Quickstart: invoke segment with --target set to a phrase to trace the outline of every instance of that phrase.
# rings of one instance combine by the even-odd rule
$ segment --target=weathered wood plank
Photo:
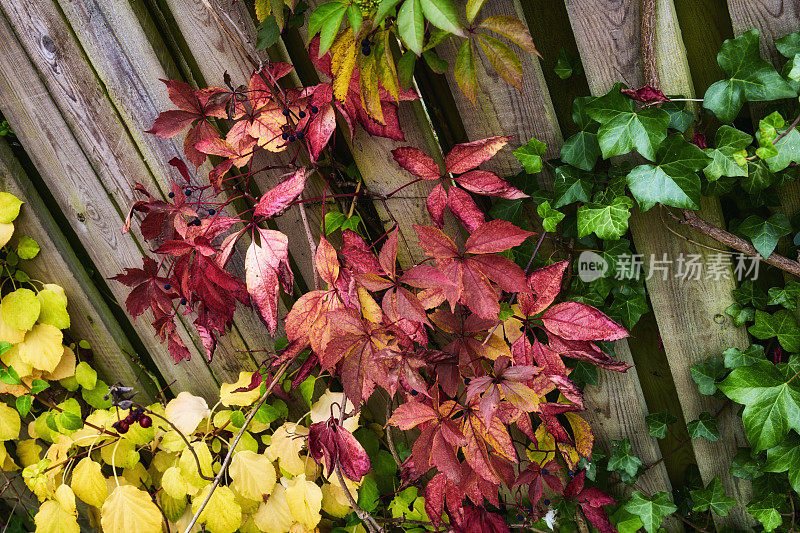
[[[760,44],[762,55],[780,68],[786,61],[777,50],[773,42],[777,39],[800,28],[800,3],[795,0],[728,0],[728,7],[735,35],[739,35],[752,28],[758,28],[761,38]]]
[[[93,0],[79,3],[71,2],[59,2],[65,17],[120,117],[123,123],[118,126],[130,132],[130,149],[139,153],[144,163],[141,173],[150,172],[152,181],[162,192],[170,190],[170,180],[182,180],[168,163],[174,157],[183,158],[181,139],[165,139],[146,133],[161,110],[173,107],[161,80],[167,77],[159,57],[148,41],[136,15],[127,2],[98,2]],[[255,368],[255,363],[247,349],[254,348],[259,349],[271,347],[264,344],[264,327],[254,310],[240,306],[235,313],[232,331],[221,338],[210,366],[218,379],[235,380],[240,370]],[[247,239],[243,239],[230,260],[229,267],[240,277],[244,277],[243,258]],[[192,176],[194,185],[203,185],[203,181]],[[201,171],[211,169],[207,163]],[[223,215],[232,213],[221,211]]]
[[[725,0],[707,0],[700,2],[693,0],[674,0],[676,12],[682,33],[687,55],[687,60],[691,70],[693,84],[696,95],[704,95],[709,86],[723,77],[724,73],[717,63],[716,56],[724,40],[733,37],[727,6]]]
[[[76,85],[64,74],[71,70],[70,62],[84,60],[71,49],[72,37],[64,28],[56,35],[49,34],[39,20],[24,16],[16,18],[20,23],[16,31],[27,36],[32,45],[31,52],[45,67],[38,71],[5,18],[23,6],[14,2],[2,2],[4,16],[0,17],[0,50],[4,59],[0,64],[0,107],[14,129],[73,229],[86,248],[102,276],[111,277],[127,267],[141,262],[142,248],[133,236],[120,234],[120,225],[124,212],[120,205],[126,205],[134,199],[113,181],[113,177],[127,177],[135,166],[117,146],[99,146],[90,142],[84,148],[78,137],[106,142],[106,137],[100,134],[102,122],[116,117],[94,119],[85,112],[99,110],[105,98],[96,82],[86,85]],[[167,350],[157,341],[153,327],[144,319],[135,322],[136,330],[167,383],[174,381],[181,390],[190,390],[214,399],[218,393],[216,382],[184,328],[180,328],[181,335],[195,355],[190,362],[177,366],[160,355]],[[114,283],[109,286],[118,302],[124,302],[129,290],[120,284]],[[73,131],[65,118],[71,114],[76,124],[82,124],[82,130]],[[57,104],[42,79],[49,79],[54,94],[59,96],[61,105]],[[108,158],[107,166],[101,165],[101,154]]]
[[[548,143],[548,157],[557,157],[563,140],[560,129],[554,118],[554,112],[547,87],[542,83],[543,77],[537,57],[523,57],[525,80],[521,93],[494,75],[486,57],[482,53],[477,63],[481,88],[479,105],[474,107],[458,88],[452,73],[448,73],[447,78],[460,111],[463,123],[470,140],[498,134],[515,135],[515,145],[525,144],[533,136]],[[601,372],[601,384],[586,391],[588,409],[584,414],[595,430],[600,447],[610,448],[610,441],[628,437],[637,455],[647,462],[656,462],[661,456],[658,446],[648,435],[645,419],[647,408],[635,370],[622,374],[611,372]],[[505,149],[484,166],[502,175],[509,175],[521,171],[521,165],[509,150]],[[670,490],[670,484],[664,465],[660,464],[648,472],[641,482],[649,491]],[[501,15],[523,16],[519,3],[509,0],[486,3],[480,16]],[[626,340],[615,344],[617,359],[633,364],[633,360]],[[456,48],[452,44],[438,53],[453,64]]]
[[[696,419],[702,411],[717,413],[721,402],[699,394],[690,374],[690,366],[731,346],[744,347],[748,342],[747,333],[725,318],[723,311],[732,300],[731,291],[735,286],[732,269],[728,269],[729,280],[700,280],[683,283],[670,272],[666,280],[655,274],[646,283],[686,421]],[[567,7],[592,93],[603,94],[621,77],[634,86],[644,84],[640,51],[640,11],[638,2],[602,1],[568,0]],[[724,410],[718,418],[723,437],[717,444],[697,439],[692,444],[703,480],[707,483],[719,475],[729,495],[743,501],[749,501],[750,484],[729,474],[728,467],[739,446],[746,444],[739,417],[732,410]],[[672,0],[659,0],[657,4],[656,43],[656,58],[661,87],[667,93],[693,94],[693,90]],[[674,262],[682,255],[699,254],[705,264],[709,261],[710,249],[679,238],[667,231],[657,209],[644,213],[636,212],[631,219],[631,229],[638,254],[643,254],[647,267],[651,257],[661,258],[663,253]],[[741,507],[735,507],[727,518],[718,517],[718,526],[726,525],[746,527],[752,522]],[[701,212],[703,217],[716,223],[723,223],[718,199],[704,199]],[[713,246],[710,242],[699,240],[702,245]]]
[[[67,294],[71,326],[69,330],[76,340],[85,339],[90,342],[94,356],[92,363],[102,378],[109,384],[119,381],[135,385],[144,401],[152,401],[158,389],[142,368],[132,362],[127,354],[133,355],[135,351],[124,331],[103,298],[57,223],[49,212],[44,202],[5,140],[0,139],[0,189],[13,194],[26,203],[14,224],[16,235],[28,235],[38,242],[42,250],[35,259],[25,263],[24,269],[32,278],[61,285]]]

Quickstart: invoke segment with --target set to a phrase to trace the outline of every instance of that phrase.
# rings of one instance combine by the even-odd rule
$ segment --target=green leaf
[[[767,101],[795,97],[796,93],[769,62],[761,58],[759,48],[759,31],[753,29],[736,38],[724,41],[716,61],[729,77],[728,79],[720,80],[709,87],[704,97],[703,106],[713,112],[721,122],[731,123],[739,113],[744,102],[749,101]]]
[[[350,4],[347,9],[346,13],[348,18],[348,21],[353,32],[354,36],[357,36],[360,30],[363,23],[363,16],[361,10],[358,6],[354,4]]]
[[[719,384],[719,389],[730,399],[745,406],[742,416],[746,436],[756,452],[772,448],[784,440],[790,429],[800,432],[800,389],[795,382],[790,383],[775,366],[767,361],[760,361],[750,366],[735,368],[724,381]]]
[[[800,133],[795,127],[787,132],[788,126],[778,133],[786,132],[784,136],[773,144],[774,152],[769,154],[769,156],[758,155],[764,159],[767,165],[772,172],[778,172],[786,168],[792,163],[800,163]]]
[[[335,1],[325,3],[316,8],[309,18],[308,35],[310,39],[318,33],[321,33],[319,53],[319,57],[322,57],[330,48],[336,36],[347,9],[347,4]]]
[[[725,376],[726,370],[722,361],[718,358],[713,358],[706,361],[695,364],[690,367],[691,376],[697,385],[700,393],[706,395],[711,395],[715,393],[717,389],[716,382]]]
[[[555,232],[559,223],[565,216],[564,214],[552,208],[547,200],[537,207],[537,214],[541,217],[544,230],[548,232]]]
[[[800,298],[800,283],[791,280],[786,283],[784,287],[770,287],[768,291],[769,300],[768,305],[780,305],[785,308],[793,311],[797,309],[798,298]]]
[[[467,19],[470,24],[472,23],[485,2],[487,0],[467,0],[466,9],[466,13]]]
[[[591,176],[582,172],[574,167],[565,165],[556,168],[555,172],[554,187],[553,193],[554,197],[554,206],[556,209],[575,202],[589,202],[592,188],[590,180]]]
[[[665,138],[670,120],[669,114],[660,109],[654,108],[636,111],[633,101],[620,93],[621,84],[616,84],[607,94],[586,104],[586,111],[591,118],[601,123],[598,133],[599,143],[604,160],[614,156],[626,154],[635,149],[645,158],[654,160],[657,148]]]
[[[704,173],[709,181],[714,181],[723,176],[736,177],[747,177],[748,169],[746,162],[740,162],[733,155],[746,149],[753,141],[752,136],[733,127],[724,124],[717,131],[715,138],[716,148],[708,148],[704,152],[711,157],[711,161],[704,169]]]
[[[751,307],[743,307],[735,302],[725,309],[725,312],[733,318],[733,322],[736,327],[740,327],[746,323],[754,320],[755,310]]]
[[[377,507],[380,501],[380,493],[376,482],[373,476],[367,475],[362,480],[361,486],[358,491],[358,498],[357,502],[360,507],[367,512],[373,512]]]
[[[17,247],[17,255],[22,259],[32,259],[40,252],[40,246],[36,241],[30,237],[26,236],[20,236]]]
[[[753,457],[750,448],[739,448],[737,454],[732,460],[731,465],[729,470],[732,475],[739,478],[749,480],[755,479],[763,475],[763,468],[759,461]]]
[[[742,351],[737,348],[728,348],[723,352],[724,358],[724,364],[726,368],[733,369],[754,364],[760,361],[766,360],[766,356],[762,345],[752,344]]]
[[[636,481],[637,474],[642,464],[641,460],[636,456],[631,453],[631,445],[627,437],[621,440],[612,440],[612,453],[608,461],[607,470],[618,472],[623,482],[631,484]]]
[[[800,32],[794,32],[780,38],[775,41],[775,45],[778,51],[786,58],[793,58],[796,54],[800,53]]]
[[[570,378],[578,387],[582,388],[586,385],[591,385],[596,386],[599,382],[599,377],[596,365],[594,365],[585,361],[578,360],[573,363],[574,369],[570,374]]]
[[[741,185],[744,190],[750,194],[754,194],[765,189],[771,185],[776,181],[776,176],[769,168],[764,161],[761,160],[747,161],[747,176],[741,180]]]
[[[0,223],[9,223],[16,219],[19,214],[20,208],[22,206],[23,202],[15,196],[7,192],[0,192]]]
[[[90,390],[94,389],[97,383],[97,373],[89,364],[83,361],[76,366],[75,375],[76,379],[80,386],[86,389]]]
[[[421,0],[421,5],[422,11],[426,19],[433,25],[445,31],[462,37],[466,36],[458,18],[455,8],[450,0]]]
[[[347,216],[342,213],[335,211],[330,211],[325,214],[324,220],[324,232],[326,236],[332,233],[341,228],[342,224],[347,220]],[[323,228],[321,226],[321,232]]]
[[[18,385],[22,383],[22,382],[16,370],[11,366],[4,368],[0,368],[0,382],[9,385]]]
[[[661,109],[665,111],[669,114],[670,118],[669,128],[684,133],[695,120],[695,114],[687,108],[686,103],[680,102],[667,102],[661,105]]]
[[[230,418],[230,422],[233,426],[237,428],[241,428],[244,424],[245,420],[245,417],[241,410],[231,411]]]
[[[633,206],[633,200],[626,196],[617,196],[608,206],[596,203],[588,203],[579,207],[577,213],[577,225],[579,239],[593,232],[601,239],[619,239],[628,229],[628,220],[630,216],[630,210]]]
[[[727,516],[730,509],[736,505],[737,501],[733,498],[727,496],[723,486],[718,477],[715,477],[704,489],[692,490],[691,495],[694,505],[693,510],[703,512],[709,510],[720,516]]]
[[[475,38],[494,69],[506,83],[521,90],[523,75],[523,69],[521,60],[507,45],[495,37],[485,34],[474,34]]]
[[[700,209],[700,179],[696,172],[705,167],[710,159],[702,150],[695,145],[684,140],[680,134],[673,134],[666,139],[658,150],[656,165],[648,164],[636,166],[627,176],[628,185],[642,211],[646,211],[658,203],[679,208]]]
[[[397,65],[398,81],[402,87],[409,87],[413,79],[415,65],[416,63],[417,57],[412,51],[405,51],[402,55]]]
[[[634,491],[631,498],[624,506],[625,510],[639,517],[642,522],[643,526],[648,533],[654,533],[657,531],[665,517],[675,512],[677,508],[672,502],[666,492],[657,492],[651,500],[638,491]]]
[[[789,352],[794,353],[800,351],[800,329],[793,314],[787,310],[783,309],[771,314],[763,311],[757,310],[755,316],[755,323],[748,328],[748,331],[755,337],[762,340],[766,340],[777,336],[779,342],[782,347]]]
[[[264,50],[273,46],[277,43],[280,37],[280,30],[275,19],[274,15],[271,14],[264,19],[258,26],[257,31],[257,37],[256,48],[259,50]]]
[[[373,26],[378,26],[387,16],[394,14],[395,7],[403,0],[381,0],[373,16]]]
[[[66,329],[70,327],[70,317],[67,310],[67,300],[63,294],[50,289],[43,289],[37,294],[40,304],[40,314],[38,320],[39,323],[48,324],[60,329]]]
[[[478,86],[477,73],[475,63],[475,57],[472,43],[472,39],[465,39],[458,51],[454,67],[454,76],[459,87],[473,104],[476,105],[478,93]]]
[[[32,396],[29,394],[24,394],[24,395],[17,397],[15,402],[16,408],[22,418],[26,417],[30,411],[32,406]]]
[[[615,294],[614,299],[608,310],[613,317],[619,319],[629,330],[633,328],[642,316],[650,311],[647,301],[646,289],[642,286],[635,288],[629,285],[622,285]]]
[[[746,507],[748,513],[759,521],[767,532],[773,531],[782,524],[783,520],[779,509],[785,501],[785,496],[772,493],[769,493],[764,496],[752,500]]]
[[[643,527],[643,523],[639,517],[628,512],[624,507],[621,507],[611,515],[610,520],[619,533],[636,533]]]
[[[540,172],[543,166],[542,157],[547,148],[546,144],[540,141],[535,138],[531,138],[526,145],[521,146],[513,151],[514,156],[521,162],[527,174],[534,174]]]
[[[405,0],[398,13],[397,20],[397,26],[399,35],[409,49],[413,51],[417,56],[421,55],[423,46],[424,34],[424,18],[421,4],[421,0]]]
[[[767,459],[765,464],[763,470],[767,472],[788,472],[788,480],[795,492],[800,493],[800,437],[795,433],[790,433],[788,437],[776,446],[767,450]]]
[[[589,171],[593,169],[601,153],[597,134],[587,131],[581,131],[568,138],[561,147],[560,157],[563,162],[581,169]]]
[[[688,422],[687,425],[687,431],[692,439],[701,438],[711,441],[717,441],[719,438],[719,432],[717,426],[717,419],[708,412],[700,412],[699,419]]]
[[[650,414],[645,417],[648,427],[648,431],[651,436],[658,439],[662,439],[666,437],[668,432],[668,426],[676,422],[677,418],[673,414],[668,411],[664,411]]]
[[[746,218],[739,226],[739,232],[750,238],[753,245],[761,256],[766,259],[770,256],[775,249],[780,238],[791,233],[791,225],[787,217],[781,213],[775,213],[765,220],[756,215],[752,215]]]
[[[768,301],[767,294],[754,283],[753,280],[746,280],[740,284],[740,286],[732,291],[732,294],[735,301],[743,306],[751,304],[758,309],[765,310]]]
[[[35,395],[49,388],[51,386],[46,381],[39,379],[34,379],[31,384],[31,393]]]
[[[103,380],[98,379],[93,389],[81,388],[81,395],[85,402],[96,409],[109,409],[112,404],[111,400],[105,396],[109,394],[109,387]]]

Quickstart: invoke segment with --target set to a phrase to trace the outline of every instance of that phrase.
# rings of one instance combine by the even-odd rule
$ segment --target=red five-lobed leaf
[[[467,143],[457,144],[452,149],[447,155],[445,159],[445,167],[447,172],[457,174],[461,174],[466,172],[475,168],[492,157],[511,140],[512,136],[495,136]]]
[[[293,175],[262,195],[255,209],[254,216],[258,217],[271,218],[284,212],[289,206],[304,190],[306,181],[306,168],[304,167],[296,171]]]

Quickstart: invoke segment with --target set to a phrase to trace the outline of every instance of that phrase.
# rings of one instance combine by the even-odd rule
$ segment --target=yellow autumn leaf
[[[178,454],[160,450],[155,453],[151,462],[151,467],[162,474],[166,472],[167,469],[175,465],[176,460],[178,459]]]
[[[284,478],[280,481],[284,486],[286,490],[286,497],[289,509],[296,521],[311,529],[315,528],[321,519],[322,492],[319,486],[313,482],[307,481],[305,475],[301,474],[290,480]]]
[[[55,491],[55,487],[51,477],[44,472],[52,462],[47,459],[43,459],[37,463],[29,466],[23,469],[22,474],[23,479],[27,487],[36,495],[40,502],[52,497]]]
[[[24,288],[20,288],[6,295],[2,300],[0,307],[4,321],[11,327],[23,330],[30,330],[33,326],[38,318],[40,313],[41,305],[36,295],[32,290]]]
[[[226,486],[218,486],[212,494],[208,503],[199,516],[198,522],[205,525],[206,530],[212,533],[232,533],[237,531],[242,522],[242,516],[241,509],[236,500],[234,493]],[[193,498],[192,509],[194,513],[198,512],[202,503],[206,498],[211,487],[210,485]]]
[[[179,467],[183,478],[192,485],[199,488],[205,485],[208,482],[202,479],[201,473],[207,477],[213,475],[212,464],[213,461],[211,453],[205,442],[200,441],[191,443],[194,453],[187,447],[182,451],[179,461]],[[199,460],[201,472],[198,472],[198,462]],[[198,456],[196,461],[195,454]]]
[[[209,416],[211,412],[204,398],[202,398],[183,391],[175,398],[170,401],[167,405],[165,413],[166,418],[184,435],[190,435],[195,431],[201,420]]]
[[[37,296],[41,304],[38,322],[51,325],[59,329],[66,329],[70,327],[70,318],[67,309],[67,301],[62,288],[60,292],[49,289],[44,289],[39,292]]]
[[[171,524],[170,531],[173,531],[182,533],[186,531],[192,519],[194,514],[192,511],[191,506],[187,505],[183,514]],[[195,522],[191,529],[191,533],[201,533],[201,526]]]
[[[77,521],[77,516],[67,511],[57,501],[49,500],[42,503],[34,519],[36,527],[35,533],[80,533],[80,528]]]
[[[107,464],[119,468],[131,468],[140,460],[140,454],[135,448],[134,443],[126,439],[119,439],[117,443],[105,445],[101,449],[101,458]]]
[[[564,414],[572,428],[575,442],[575,448],[580,455],[588,459],[591,455],[594,442],[594,436],[589,423],[583,418],[576,413],[568,412]]]
[[[556,457],[555,447],[556,445],[554,436],[548,432],[545,424],[541,424],[536,430],[534,434],[538,446],[535,448],[529,447],[526,452],[530,460],[542,466]],[[546,450],[544,451],[537,451],[539,450]]]
[[[174,522],[180,519],[186,510],[190,509],[187,498],[185,496],[181,498],[173,498],[163,490],[158,493],[158,501],[168,520]],[[176,531],[185,532],[185,527]]]
[[[296,437],[302,437],[308,435],[308,429],[295,423],[287,422],[275,430],[272,437],[270,446],[265,450],[265,454],[270,461],[278,461],[281,468],[292,475],[299,475],[305,472],[305,463],[300,456],[300,452],[304,445],[305,439]]]
[[[10,223],[18,217],[20,209],[24,202],[12,194],[7,192],[0,192],[0,223]]]
[[[281,484],[277,484],[274,489],[271,495],[266,502],[261,504],[253,517],[255,523],[258,528],[265,533],[288,533],[295,520],[289,508],[286,496],[286,490]]]
[[[106,500],[102,507],[101,518],[101,523],[104,533],[161,533],[162,517],[158,507],[153,503],[149,494],[130,485],[120,485],[113,490]]]
[[[14,227],[13,223],[0,223],[0,247],[5,246],[10,240],[13,235],[14,231]]]
[[[2,318],[2,313],[0,313],[0,341],[7,342],[11,344],[16,344],[23,341],[26,331],[9,326]]]
[[[17,447],[16,452],[22,466],[25,467],[37,463],[41,460],[42,447],[38,445],[35,439],[25,439],[17,442]]]
[[[184,498],[187,494],[187,482],[182,476],[180,468],[172,466],[166,469],[162,476],[161,485],[165,492],[175,499]]]
[[[0,403],[0,441],[14,440],[18,438],[21,425],[21,421],[18,413],[15,409],[10,407],[3,403]]]
[[[234,383],[223,383],[220,388],[220,402],[227,407],[232,406],[247,406],[251,405],[260,398],[260,389],[257,387],[250,391],[242,392],[233,392],[237,389],[248,386],[250,384],[253,372],[240,372],[238,380]]]
[[[76,370],[76,356],[72,349],[62,344],[63,352],[59,362],[55,369],[51,372],[46,372],[42,375],[44,379],[54,381],[61,380],[74,375]]]
[[[15,463],[13,459],[5,447],[1,442],[0,445],[0,470],[7,472],[18,470],[19,466]]]
[[[77,463],[73,470],[70,484],[75,494],[83,501],[89,505],[96,507],[101,507],[108,495],[106,480],[101,471],[101,465],[87,456]]]
[[[240,451],[234,455],[229,468],[229,472],[233,481],[232,486],[246,498],[257,500],[271,493],[276,483],[276,475],[275,468],[266,456],[249,451]]]
[[[75,495],[71,488],[67,484],[62,484],[55,490],[54,498],[62,507],[66,511],[71,514],[77,515]]]
[[[54,371],[58,365],[64,352],[63,342],[63,333],[57,328],[47,324],[36,324],[26,335],[24,341],[18,345],[21,359],[35,368],[48,372]]]
[[[349,504],[342,504],[338,496],[337,492],[340,492],[344,498],[343,490],[339,486],[334,486],[329,483],[324,483],[321,489],[322,493],[322,510],[331,515],[338,518],[343,518],[352,511]]]
[[[359,82],[362,104],[365,111],[370,117],[381,125],[385,125],[380,96],[380,63],[381,58],[375,53],[368,56],[362,54],[358,55],[359,71]]]
[[[257,18],[259,22],[263,22],[265,18],[271,14],[272,10],[272,6],[270,0],[255,0],[255,11]]]
[[[344,400],[344,394],[340,392],[333,392],[327,389],[312,406],[310,416],[312,423],[327,421],[331,416],[338,420],[341,410],[341,406]],[[359,425],[360,412],[354,416],[346,418],[342,425],[346,430],[352,433],[355,432]],[[352,413],[354,408],[352,403],[348,398],[345,410],[346,413]]]
[[[334,98],[342,102],[346,100],[350,85],[350,83],[358,55],[355,38],[352,33],[345,31],[338,36],[331,48],[332,59],[333,89]]]

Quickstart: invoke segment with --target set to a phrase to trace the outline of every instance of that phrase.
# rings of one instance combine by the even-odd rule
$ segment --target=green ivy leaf
[[[626,196],[616,196],[609,206],[597,203],[588,203],[579,207],[577,213],[577,226],[579,239],[593,232],[601,239],[618,239],[628,231],[628,220],[631,214],[630,210],[633,206],[633,200]]]
[[[578,387],[582,388],[586,385],[591,385],[596,386],[599,382],[599,377],[596,365],[594,365],[585,361],[578,360],[573,363],[574,369],[570,374],[570,378]]]
[[[773,151],[766,155],[758,154],[766,163],[769,168],[772,172],[778,172],[785,169],[792,163],[800,163],[800,133],[796,128],[792,128],[780,139],[772,145]],[[788,127],[778,133],[784,133]],[[800,64],[798,68],[800,71]]]
[[[739,448],[737,454],[732,460],[729,471],[733,476],[748,480],[753,480],[763,475],[763,468],[758,459],[753,457],[750,448]]]
[[[768,291],[769,300],[767,305],[780,305],[785,308],[793,311],[797,309],[798,298],[800,298],[800,283],[791,280],[786,283],[784,287],[770,287]]]
[[[654,108],[637,111],[633,101],[620,93],[622,85],[618,83],[605,95],[586,104],[586,111],[591,118],[602,124],[598,132],[598,139],[602,154],[604,159],[628,153],[635,149],[644,157],[654,161],[657,148],[665,138],[670,120],[669,114],[661,109]]]
[[[748,328],[748,331],[755,337],[762,340],[766,340],[777,336],[780,345],[786,350],[793,353],[800,351],[800,329],[793,314],[787,310],[782,309],[772,314],[763,311],[757,310],[755,314],[755,323]]]
[[[642,211],[647,211],[657,203],[680,208],[699,209],[700,193],[700,180],[696,172],[707,166],[710,159],[702,150],[695,145],[686,141],[680,134],[672,134],[665,140],[658,150],[656,165],[648,164],[636,166],[627,176],[628,185]]]
[[[736,117],[745,101],[767,101],[795,97],[796,93],[769,62],[761,58],[759,48],[759,31],[753,29],[736,38],[724,41],[717,57],[718,64],[730,78],[718,81],[709,87],[704,97],[703,106],[713,112],[721,122],[731,123]]]
[[[800,432],[800,389],[795,382],[790,383],[773,364],[767,361],[759,361],[752,365],[734,369],[728,377],[719,384],[719,389],[730,399],[745,406],[742,417],[746,435],[755,452],[771,448],[783,441],[790,428]]]
[[[748,513],[759,521],[767,532],[773,531],[782,524],[783,520],[779,509],[785,501],[785,496],[773,493],[769,493],[764,496],[753,500],[746,507]]]
[[[597,160],[601,153],[597,134],[589,131],[580,131],[567,139],[562,146],[560,153],[560,157],[563,162],[581,169],[588,171],[592,170],[596,164]]]
[[[733,369],[754,364],[759,361],[766,360],[764,346],[753,344],[743,351],[734,347],[726,349],[723,353],[724,357],[724,364],[726,368]]]
[[[709,181],[714,181],[723,176],[734,177],[746,177],[748,168],[746,162],[734,156],[747,148],[753,140],[752,136],[731,126],[723,125],[717,131],[715,138],[715,148],[706,148],[705,153],[711,157],[711,162],[702,170]]]
[[[753,280],[746,280],[740,284],[740,286],[732,291],[732,295],[735,301],[743,306],[751,304],[758,309],[765,310],[768,301],[767,294],[754,283]]]
[[[548,232],[555,232],[559,223],[565,216],[564,214],[552,208],[549,202],[546,201],[538,205],[537,210],[537,214],[541,217],[544,230]]]
[[[767,459],[763,469],[766,472],[788,472],[788,480],[795,492],[800,493],[800,437],[795,433],[790,433],[788,437],[776,446],[767,450]]]
[[[717,426],[717,419],[708,412],[700,412],[699,418],[688,423],[687,424],[687,431],[692,439],[701,438],[711,441],[717,441],[720,435]]]
[[[747,175],[740,182],[743,189],[750,194],[755,194],[765,189],[773,184],[776,180],[776,176],[762,160],[757,160],[753,161],[747,161],[747,166],[748,170]]]
[[[637,533],[643,526],[641,519],[637,516],[627,511],[624,507],[620,507],[616,512],[614,512],[610,518],[611,522],[619,533]]]
[[[514,156],[521,162],[527,174],[535,174],[542,170],[543,164],[541,156],[546,152],[546,144],[532,137],[526,145],[521,146],[513,151]]]
[[[645,417],[648,427],[648,431],[651,436],[658,439],[662,439],[666,437],[668,432],[668,426],[676,422],[678,418],[668,411],[663,411],[656,413],[651,413]]]
[[[554,196],[554,207],[557,209],[574,202],[589,202],[592,188],[591,180],[591,176],[572,166],[564,165],[556,168],[555,173],[553,196]]]
[[[574,60],[565,47],[561,47],[559,51],[556,64],[554,68],[554,71],[561,80],[567,79],[573,75],[574,71],[573,64]]]
[[[623,285],[615,293],[614,299],[608,309],[609,313],[615,318],[621,320],[628,330],[632,329],[638,322],[642,316],[651,311],[647,301],[646,289],[642,286],[634,287],[630,285]]]
[[[696,118],[694,113],[688,109],[686,103],[671,101],[663,103],[660,107],[670,115],[670,121],[668,128],[684,133],[695,120]]]
[[[734,302],[726,308],[725,312],[733,318],[733,322],[736,327],[740,327],[746,323],[754,320],[755,310],[751,307],[743,307],[739,304]]]
[[[787,217],[781,213],[775,213],[765,220],[758,216],[752,215],[746,218],[739,226],[739,232],[750,238],[753,245],[763,258],[768,258],[772,253],[776,247],[779,239],[791,232],[791,225]]]
[[[709,510],[720,516],[727,516],[730,509],[737,504],[737,500],[728,496],[725,492],[724,488],[719,478],[715,477],[704,489],[692,490],[691,495],[694,505],[693,510],[703,512]]]
[[[690,367],[691,376],[697,385],[700,393],[706,395],[712,395],[717,391],[717,386],[716,382],[725,376],[726,370],[722,361],[718,358],[713,358],[706,361],[695,364]]]
[[[615,471],[619,473],[623,482],[630,484],[636,481],[637,475],[642,463],[640,459],[631,453],[631,445],[627,437],[621,440],[612,440],[612,453],[608,461],[607,470],[611,472]]]
[[[258,25],[257,32],[257,37],[256,48],[259,50],[264,50],[273,46],[277,43],[280,37],[280,30],[275,19],[274,15],[270,14]]]
[[[639,517],[642,522],[643,526],[648,533],[655,533],[658,529],[665,517],[675,512],[677,508],[672,502],[666,492],[657,492],[651,500],[638,491],[634,491],[631,498],[624,506],[625,510]]]

